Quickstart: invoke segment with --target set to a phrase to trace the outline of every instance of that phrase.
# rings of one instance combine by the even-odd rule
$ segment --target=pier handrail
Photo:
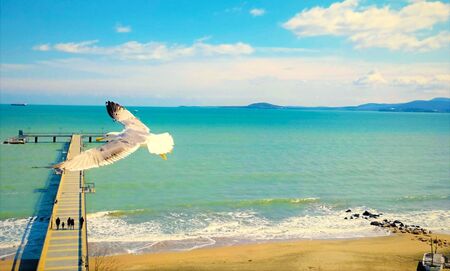
[[[50,137],[54,136],[59,137],[71,137],[72,135],[73,134],[69,132],[65,133],[64,132],[58,133],[38,132],[35,132],[31,133],[25,133],[18,135],[21,137],[36,137],[34,136],[43,137]],[[79,134],[83,137],[90,136],[100,136],[105,134],[101,132],[84,132]]]
[[[83,229],[83,230],[87,232],[84,234],[85,238],[85,245],[86,251],[85,256],[86,262],[85,264],[86,270],[89,270],[89,250],[87,234],[88,234],[87,230],[88,228],[88,224],[86,212],[86,193],[83,191],[82,195],[84,203],[82,204],[83,208],[83,212],[82,210],[83,216],[85,221],[84,222],[85,225]],[[80,174],[82,179],[81,182],[81,183],[83,187],[85,183],[84,172],[85,171],[81,171]]]

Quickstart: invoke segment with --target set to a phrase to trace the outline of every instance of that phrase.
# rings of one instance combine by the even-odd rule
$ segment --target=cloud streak
[[[393,80],[392,84],[396,86],[403,87],[411,87],[415,89],[429,90],[436,89],[447,89],[450,95],[450,73],[448,74],[441,74],[430,76],[417,75],[413,76],[402,76],[397,78]]]
[[[115,31],[118,33],[128,33],[132,31],[132,30],[131,26],[124,26],[120,24],[117,24],[115,28]]]
[[[420,51],[430,51],[450,45],[450,32],[442,31],[436,34],[432,30],[434,26],[448,21],[450,14],[450,4],[439,2],[414,1],[398,10],[393,10],[388,6],[378,7],[374,6],[362,7],[358,0],[346,0],[334,3],[328,7],[316,7],[302,11],[283,24],[284,28],[293,32],[296,36],[301,37],[323,36],[325,35],[346,37],[353,43],[355,48],[361,49],[375,47],[393,50]]]
[[[53,45],[47,44],[35,45],[33,49],[39,51],[50,51],[50,50],[73,54],[98,55],[104,55],[116,57],[121,59],[134,60],[143,60],[166,61],[181,58],[200,56],[204,57],[219,56],[230,56],[249,55],[254,52],[254,48],[248,44],[240,42],[232,44],[209,44],[202,41],[198,41],[189,46],[156,42],[141,43],[136,41],[131,41],[121,44],[113,46],[98,46],[98,40],[90,40],[89,41],[62,43],[58,43]]]
[[[450,73],[426,74],[413,73],[407,74],[400,74],[392,75],[388,78],[380,72],[376,70],[373,70],[365,75],[360,77],[353,82],[356,86],[363,87],[377,87],[375,88],[390,87],[401,88],[413,90],[439,90],[446,95],[450,95]]]
[[[262,16],[266,13],[265,9],[259,8],[254,8],[250,10],[249,13],[254,17]]]
[[[47,51],[51,50],[51,48],[50,44],[39,44],[41,45],[37,45],[32,48],[33,50],[40,51]]]
[[[371,85],[375,85],[386,84],[387,82],[383,75],[379,72],[375,70],[374,70],[372,71],[371,71],[367,74],[355,80],[354,83],[356,85],[364,85],[362,86]]]

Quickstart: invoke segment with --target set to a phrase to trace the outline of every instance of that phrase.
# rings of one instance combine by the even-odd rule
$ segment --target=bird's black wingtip
[[[114,114],[113,115],[114,111],[113,106],[114,103],[109,101],[106,102],[106,107],[107,111],[111,118],[115,119]]]
[[[110,101],[108,101],[104,104],[106,104],[107,111],[110,116],[114,119],[116,119],[117,111],[118,111],[122,108],[123,108],[120,104]]]

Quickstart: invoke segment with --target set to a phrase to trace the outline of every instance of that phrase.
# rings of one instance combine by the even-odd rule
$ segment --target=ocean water
[[[117,248],[116,252],[129,252],[183,250],[216,245],[226,245],[243,242],[312,238],[344,238],[385,235],[389,233],[369,225],[369,220],[345,220],[345,209],[350,208],[355,212],[370,211],[383,213],[383,218],[395,218],[437,231],[450,232],[450,114],[245,109],[235,108],[168,108],[130,107],[129,109],[156,133],[171,132],[175,141],[175,149],[166,162],[142,148],[129,157],[110,166],[90,170],[85,173],[86,181],[95,183],[96,193],[87,197],[89,242]],[[31,168],[35,166],[45,166],[59,161],[67,145],[63,138],[56,143],[48,143],[17,145],[0,145],[0,248],[12,248],[20,243],[27,223],[35,212],[52,172],[44,168]],[[120,131],[122,127],[110,119],[103,106],[43,106],[31,105],[24,107],[0,105],[0,140],[16,135],[19,129],[31,132],[87,132]],[[98,143],[86,143],[85,148],[96,147]]]

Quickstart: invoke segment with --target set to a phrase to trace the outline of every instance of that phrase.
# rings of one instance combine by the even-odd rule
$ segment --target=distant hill
[[[418,100],[405,103],[391,104],[379,104],[373,103],[365,104],[353,107],[345,107],[349,110],[372,111],[380,111],[403,112],[445,112],[450,113],[450,98],[435,98],[427,101],[425,100]]]
[[[245,106],[248,108],[266,109],[278,109],[285,108],[285,107],[268,103],[264,103],[260,102],[262,103],[255,103]]]
[[[401,112],[439,112],[450,113],[450,98],[435,98],[431,100],[418,100],[405,103],[389,104],[369,103],[356,106],[332,107],[312,107],[290,106],[281,106],[263,102],[255,103],[246,106],[242,106],[245,108],[260,109],[302,109],[309,110],[307,109],[320,110],[340,110],[363,111],[378,111]]]

